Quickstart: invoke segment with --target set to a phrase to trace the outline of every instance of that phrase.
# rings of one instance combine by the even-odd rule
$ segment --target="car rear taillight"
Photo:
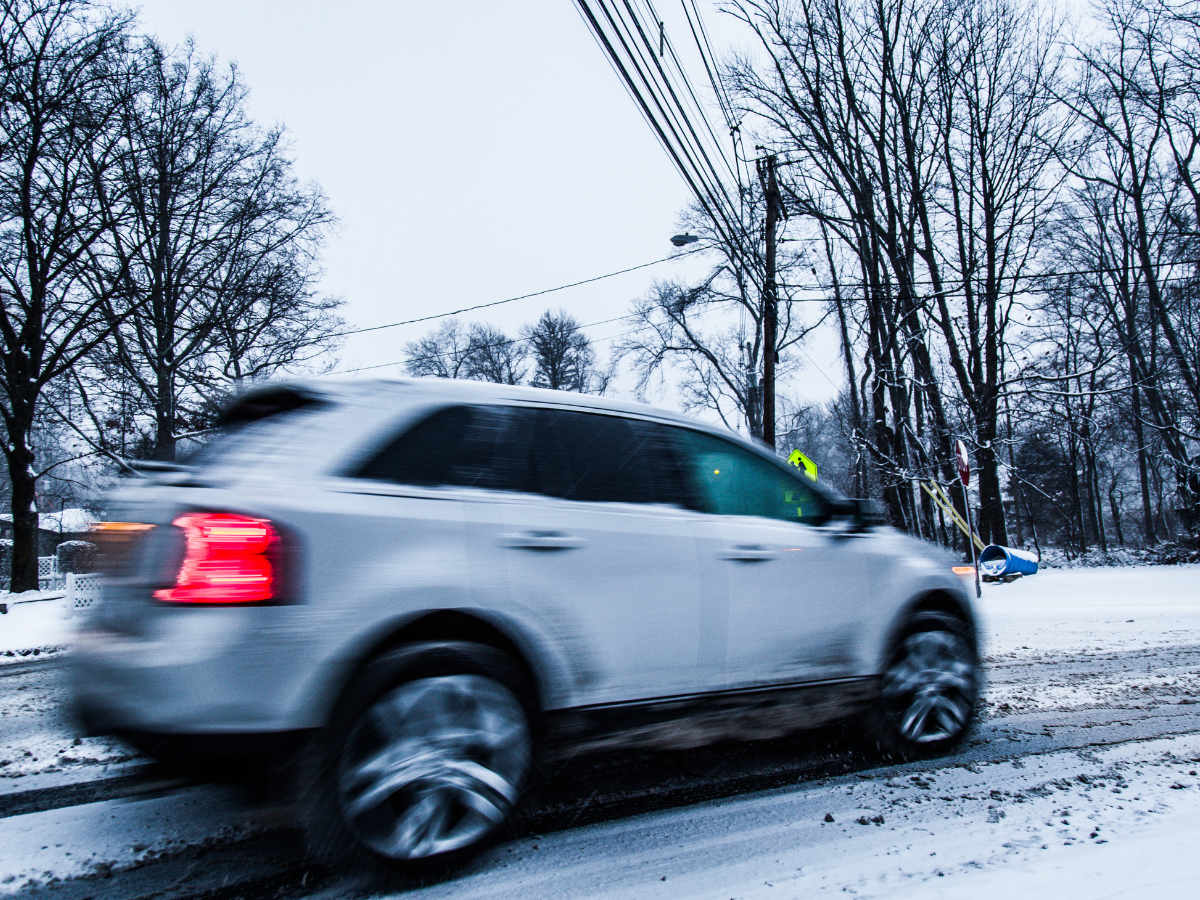
[[[181,515],[172,524],[183,532],[186,550],[173,587],[156,591],[154,595],[158,600],[175,603],[210,604],[242,604],[267,602],[276,599],[279,591],[281,537],[269,521],[235,514],[198,512]]]

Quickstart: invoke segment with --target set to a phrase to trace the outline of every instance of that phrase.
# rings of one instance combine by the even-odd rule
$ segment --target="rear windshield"
[[[234,401],[219,417],[216,429],[205,443],[186,456],[184,461],[190,465],[203,467],[222,463],[240,448],[267,435],[281,425],[296,420],[301,414],[315,411],[328,406],[328,402],[309,392],[287,387],[278,387],[252,392]]]
[[[236,400],[227,408],[218,421],[218,426],[227,431],[236,429],[244,425],[271,417],[279,416],[303,408],[324,405],[321,400],[313,394],[292,388],[281,387],[254,392]]]

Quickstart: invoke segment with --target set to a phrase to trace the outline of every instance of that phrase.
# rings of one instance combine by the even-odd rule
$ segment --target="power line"
[[[701,251],[705,248],[696,248],[650,262],[568,284],[527,294],[418,318],[362,328],[343,331],[330,335],[330,337],[339,337],[370,332],[407,325],[420,323],[453,316],[548,294],[592,283],[688,256]]]
[[[1110,266],[1087,269],[1063,270],[1049,272],[1019,273],[1003,277],[1001,281],[1032,280],[1044,280],[1086,275],[1114,275],[1120,273],[1140,274],[1141,264],[1132,263],[1126,266]],[[834,289],[835,285],[818,283],[810,284],[781,283],[780,286],[795,290],[821,291]],[[965,281],[942,281],[942,294],[956,293],[964,287]],[[1059,286],[1029,286],[1021,289],[1028,292],[1047,293],[1061,290]],[[839,281],[836,287],[843,289],[859,289],[870,286],[860,281]],[[1198,278],[1200,275],[1163,276],[1157,280],[1161,282],[1186,281]],[[1162,264],[1166,266],[1200,265],[1200,259],[1192,260],[1181,260]],[[934,282],[927,278],[907,282],[912,286],[934,287]],[[779,302],[821,302],[828,298],[791,298]]]
[[[714,213],[719,213],[722,222],[713,222],[720,227],[723,223],[727,241],[734,246],[740,245],[740,229],[729,214],[731,205],[714,165],[708,156],[686,112],[669,82],[661,65],[653,60],[653,51],[650,47],[651,60],[647,62],[633,33],[637,32],[642,37],[641,46],[646,44],[645,32],[630,9],[631,26],[620,16],[619,9],[615,20],[605,0],[598,0],[633,68],[637,72],[683,155],[688,160],[696,177],[703,187],[704,195],[700,198],[711,218],[715,219]],[[654,79],[652,74],[657,69],[663,84]],[[628,41],[622,33],[623,29],[628,35]]]
[[[673,44],[650,0],[641,1],[654,22],[658,22],[660,34],[659,52],[657,56],[644,24],[639,18],[629,0],[623,0],[623,5],[635,30],[640,38],[640,47],[650,54],[649,60],[640,48],[637,53],[651,72],[657,72],[671,100],[669,106],[673,117],[682,124],[685,139],[689,134],[694,144],[707,166],[707,174],[713,175],[713,183],[726,203],[730,203],[723,179],[710,158],[704,142],[691,120],[691,114],[680,96],[684,89],[691,100],[692,110],[699,119],[712,141],[712,146],[733,178],[737,181],[737,173],[730,163],[712,126],[684,71]],[[664,63],[668,50],[677,77],[673,79]],[[680,82],[681,88],[677,92],[674,81]],[[606,0],[598,0],[604,6]],[[638,47],[639,42],[635,41],[633,46]]]
[[[706,129],[716,151],[736,183],[739,179],[735,166],[731,164],[711,123],[684,70],[673,43],[663,30],[663,49],[669,53],[679,80],[691,99],[693,108],[698,114],[701,122]],[[650,0],[641,0],[654,20],[661,21]],[[724,116],[725,110],[722,98],[718,95],[717,100]],[[669,81],[666,72],[660,64],[659,69],[665,80]],[[707,71],[709,65],[701,50],[702,60]],[[687,10],[685,5],[684,10],[686,16]],[[728,116],[725,117],[728,125]]]
[[[633,60],[630,67],[626,65],[594,13],[585,0],[577,0],[580,11],[587,22],[594,37],[646,120],[656,134],[694,195],[705,209],[717,230],[721,231],[721,226],[709,204],[707,193],[698,186],[691,170],[684,160],[682,148],[677,148],[666,132],[666,126],[657,120],[649,103],[640,91],[630,70]],[[612,25],[612,20],[606,10],[606,17]],[[645,80],[644,74],[639,70],[638,74]]]
[[[322,373],[327,376],[348,374],[388,367],[432,360],[437,358],[441,354],[430,354],[419,357],[407,357],[403,359],[385,363],[333,371],[334,372]],[[578,326],[580,329],[589,328],[637,317],[634,313],[623,316]],[[502,347],[524,342],[526,338],[515,338],[489,345],[493,347]]]
[[[576,0],[578,8],[610,62],[718,233],[748,268],[757,269],[757,256],[736,210],[688,111],[665,68],[655,57],[655,47],[628,0],[616,0],[612,5],[606,0]],[[697,104],[696,112],[706,123],[709,133],[713,132],[689,85],[688,93]],[[665,30],[659,30],[663,55],[667,45]],[[685,84],[686,80],[672,47],[672,57]]]

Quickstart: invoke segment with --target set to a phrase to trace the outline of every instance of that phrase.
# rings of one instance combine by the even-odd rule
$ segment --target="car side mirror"
[[[848,525],[848,531],[853,532],[867,531],[884,523],[884,519],[877,505],[872,500],[857,498],[837,498],[830,503],[831,519],[845,521]]]
[[[856,505],[856,519],[861,523],[862,527],[867,529],[885,525],[887,521],[882,509],[875,500],[859,498],[853,501]]]

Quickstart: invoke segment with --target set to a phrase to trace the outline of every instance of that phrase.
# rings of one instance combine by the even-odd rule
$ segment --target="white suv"
[[[81,628],[72,661],[78,708],[89,731],[119,733],[153,754],[198,756],[283,749],[305,759],[308,818],[322,848],[405,871],[454,863],[478,848],[509,818],[539,759],[616,747],[690,747],[722,740],[772,737],[858,715],[886,753],[908,757],[950,750],[969,729],[978,688],[976,635],[969,597],[943,553],[868,520],[863,504],[827,493],[758,445],[665,411],[589,396],[452,380],[278,384],[247,395],[228,412],[224,432],[187,466],[161,466],[114,496],[101,532],[107,577],[104,598]]]

